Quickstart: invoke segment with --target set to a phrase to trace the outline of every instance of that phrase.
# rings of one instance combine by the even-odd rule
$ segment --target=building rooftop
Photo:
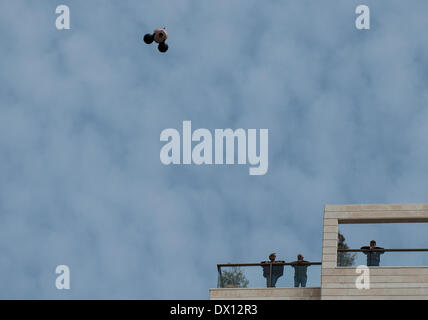
[[[210,299],[216,300],[221,299],[273,299],[304,300],[377,299],[428,299],[428,266],[338,266],[338,230],[340,224],[404,223],[428,223],[428,204],[370,204],[368,205],[325,205],[324,210],[324,216],[322,246],[322,254],[320,287],[292,288],[222,288],[222,287],[210,289]],[[428,249],[386,249],[383,251],[428,251]],[[350,250],[339,249],[339,252],[354,251],[366,251],[358,249]],[[219,276],[221,272],[219,267]]]

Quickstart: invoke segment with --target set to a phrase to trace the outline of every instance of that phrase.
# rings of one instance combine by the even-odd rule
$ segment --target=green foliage
[[[355,261],[356,254],[355,253],[345,252],[338,252],[337,257],[337,266],[353,266]],[[349,248],[345,241],[346,240],[344,236],[339,232],[338,235],[338,249],[349,249]]]
[[[230,287],[243,288],[247,288],[249,282],[246,278],[242,270],[238,267],[232,267],[230,271],[223,270],[221,274],[221,287]]]

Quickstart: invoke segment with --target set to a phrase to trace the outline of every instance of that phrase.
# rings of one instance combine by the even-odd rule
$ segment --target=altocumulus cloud
[[[286,2],[228,1],[69,1],[72,31],[55,30],[55,8],[61,1],[14,1],[0,3],[0,266],[1,298],[208,298],[208,288],[216,286],[216,262],[262,261],[270,251],[276,251],[279,258],[290,260],[300,251],[310,260],[321,259],[321,228],[324,203],[387,203],[426,202],[427,160],[427,101],[428,41],[422,31],[428,28],[424,13],[428,8],[426,1],[368,1],[372,14],[371,31],[357,31],[354,26],[356,1],[290,1]],[[190,120],[196,128],[269,128],[269,172],[263,177],[248,176],[247,168],[237,166],[181,167],[164,166],[159,162],[160,132],[166,128],[179,128],[183,120]],[[142,35],[164,25],[168,29],[170,50],[164,56],[142,43]],[[71,291],[63,292],[55,290],[55,267],[61,263],[71,266]],[[408,231],[397,229],[393,237],[407,240]],[[419,246],[421,240],[410,238],[407,246]]]

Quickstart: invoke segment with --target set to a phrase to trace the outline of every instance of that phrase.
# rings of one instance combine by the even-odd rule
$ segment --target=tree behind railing
[[[249,283],[249,281],[245,276],[241,268],[239,267],[233,267],[232,266],[231,271],[222,270],[220,279],[221,283],[220,283],[222,288],[247,288]]]
[[[339,252],[338,250],[337,257],[337,266],[343,267],[346,266],[353,266],[355,261],[356,254],[352,254],[348,252]],[[348,245],[346,244],[346,240],[344,236],[339,232],[338,235],[338,249],[349,249]]]

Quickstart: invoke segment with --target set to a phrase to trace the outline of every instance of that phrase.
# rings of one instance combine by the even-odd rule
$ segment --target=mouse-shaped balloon
[[[155,29],[153,34],[146,34],[144,37],[144,42],[147,44],[151,44],[154,40],[154,42],[158,43],[158,50],[163,53],[167,51],[168,50],[168,46],[165,42],[168,37],[168,35],[164,27],[160,29]]]

